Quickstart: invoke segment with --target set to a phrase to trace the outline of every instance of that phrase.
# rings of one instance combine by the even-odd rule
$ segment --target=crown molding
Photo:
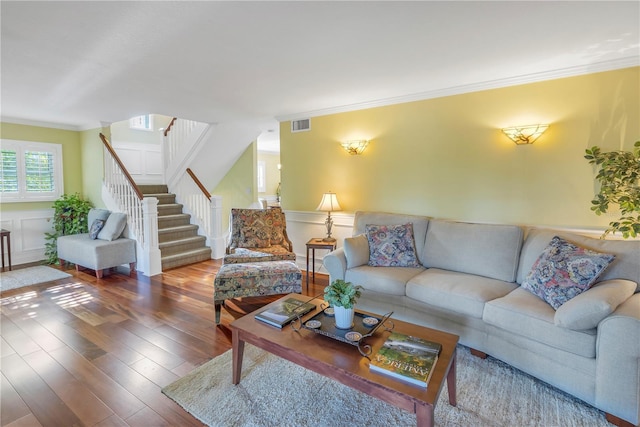
[[[0,121],[3,123],[7,123],[48,128],[52,128],[64,130],[75,131],[79,131],[84,130],[79,127],[71,125],[33,120],[1,116]]]
[[[595,73],[640,66],[640,57],[639,55],[608,61],[595,63],[512,77],[452,87],[419,93],[364,102],[286,115],[282,115],[274,117],[280,122],[303,119],[379,107],[456,95],[525,84]]]

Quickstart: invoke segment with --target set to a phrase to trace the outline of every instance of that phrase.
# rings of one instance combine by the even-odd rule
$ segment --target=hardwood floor
[[[221,261],[211,260],[174,269],[152,278],[143,276],[129,277],[126,271],[115,271],[98,281],[91,271],[66,270],[72,277],[26,288],[5,292],[0,295],[0,371],[1,375],[0,410],[1,425],[13,427],[24,426],[198,426],[203,425],[160,392],[162,388],[198,366],[231,348],[228,324],[236,318],[269,302],[278,297],[248,298],[232,301],[222,311],[221,326],[215,326],[212,296],[214,278]],[[303,271],[303,293],[310,296],[321,293],[329,278],[324,275],[316,275],[316,283],[306,288],[306,278]]]

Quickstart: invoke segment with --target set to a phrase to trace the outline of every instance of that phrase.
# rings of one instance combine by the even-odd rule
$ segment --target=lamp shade
[[[329,212],[338,211],[342,210],[339,204],[335,193],[331,192],[323,193],[322,199],[320,203],[316,209],[318,211]]]

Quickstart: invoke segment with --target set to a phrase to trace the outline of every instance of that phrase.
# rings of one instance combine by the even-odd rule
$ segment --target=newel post
[[[158,213],[157,211],[158,199],[154,197],[147,197],[142,200],[144,235],[144,245],[142,249],[143,273],[147,276],[152,276],[162,273],[161,258],[161,253],[159,248],[158,231]]]
[[[222,197],[220,196],[212,195],[210,205],[210,218],[211,230],[209,238],[209,243],[212,250],[212,259],[220,259],[224,257],[226,248],[225,239],[222,230]]]

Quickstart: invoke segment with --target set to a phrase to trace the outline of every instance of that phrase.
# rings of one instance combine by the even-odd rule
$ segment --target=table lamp
[[[327,230],[327,237],[322,240],[325,242],[333,242],[337,239],[331,237],[331,231],[333,223],[331,216],[331,211],[340,211],[341,209],[339,204],[335,193],[331,192],[323,193],[322,199],[319,205],[316,209],[318,211],[323,211],[328,213],[325,223]]]

